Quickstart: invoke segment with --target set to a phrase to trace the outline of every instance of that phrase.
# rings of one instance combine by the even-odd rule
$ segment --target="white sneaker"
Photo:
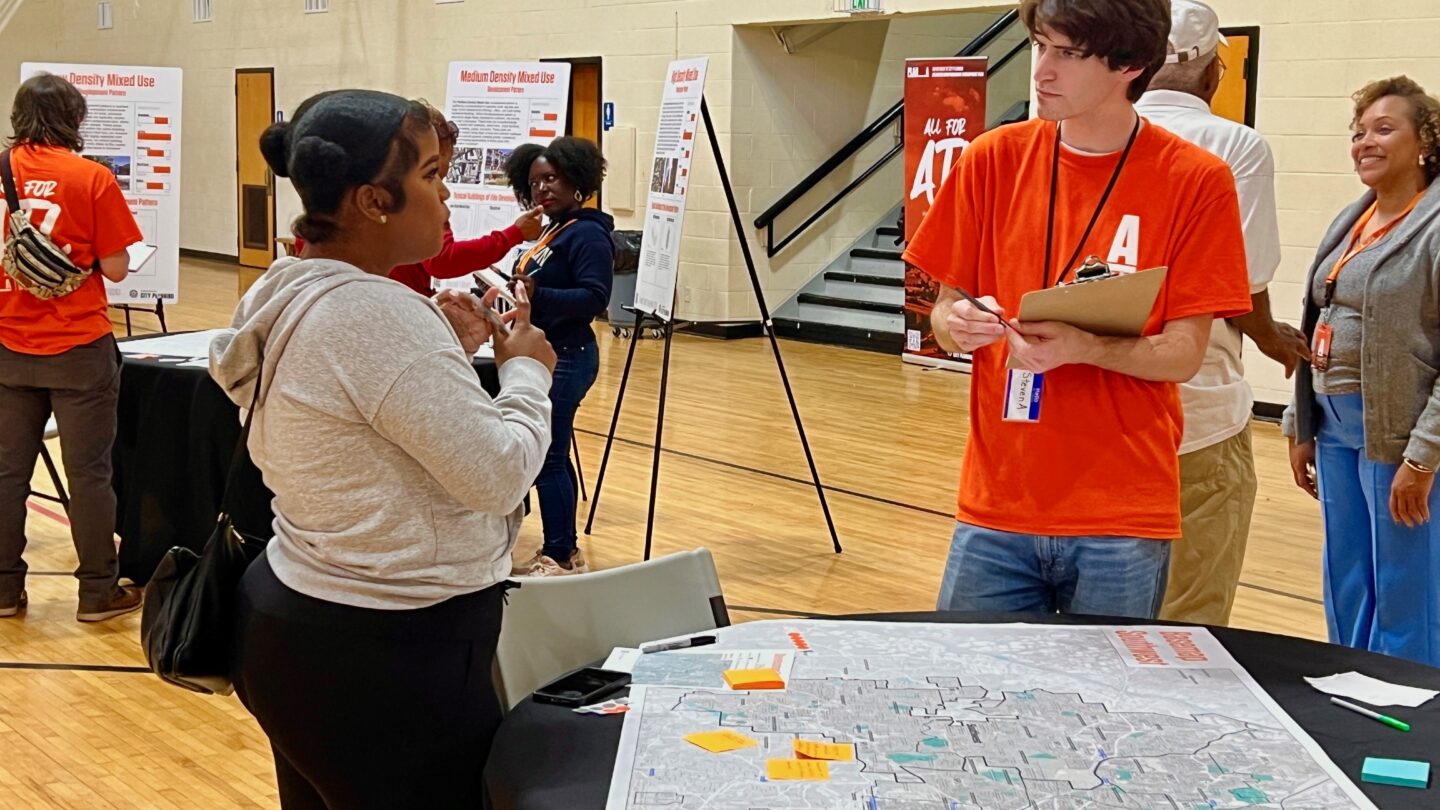
[[[589,572],[589,567],[581,551],[577,549],[570,558],[570,567],[566,568],[549,556],[539,555],[539,559],[530,570],[526,576],[535,577],[564,576]]]

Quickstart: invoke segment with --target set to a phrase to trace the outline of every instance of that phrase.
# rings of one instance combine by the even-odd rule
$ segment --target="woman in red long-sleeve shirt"
[[[541,233],[543,209],[537,206],[522,213],[513,225],[473,240],[456,240],[448,221],[445,227],[443,246],[437,255],[420,263],[397,266],[387,276],[428,297],[433,293],[431,280],[458,278],[485,268],[502,260],[514,248],[523,242],[536,240]],[[459,133],[458,126],[446,119],[440,110],[430,107],[431,122],[438,136],[440,145],[440,174],[447,174]],[[294,246],[298,254],[303,256],[305,242],[297,234]]]

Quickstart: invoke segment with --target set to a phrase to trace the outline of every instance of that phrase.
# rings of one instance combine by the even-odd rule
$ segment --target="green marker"
[[[1403,732],[1408,732],[1412,729],[1409,724],[1394,718],[1371,711],[1362,707],[1331,696],[1330,703],[1376,720]]]

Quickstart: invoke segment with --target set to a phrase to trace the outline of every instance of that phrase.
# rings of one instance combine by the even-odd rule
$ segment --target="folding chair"
[[[713,558],[707,550],[702,548],[621,567],[583,574],[542,578],[520,578],[521,587],[509,593],[497,653],[497,688],[507,709],[559,675],[606,657],[614,647],[634,647],[645,641],[708,630],[730,624]]]

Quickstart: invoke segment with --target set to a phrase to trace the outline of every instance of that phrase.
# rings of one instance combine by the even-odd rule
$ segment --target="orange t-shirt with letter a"
[[[971,431],[962,467],[957,518],[963,522],[1001,531],[1044,536],[1122,536],[1165,540],[1180,537],[1178,452],[1183,418],[1176,384],[1144,380],[1086,365],[1063,366],[1045,373],[1039,422],[1004,421],[1008,348],[1003,340],[974,352],[970,407]],[[1053,283],[1076,248],[1122,155],[1087,155],[1061,146],[1056,192],[1052,268],[1043,268],[1057,124],[1035,120],[999,128],[980,137],[966,149],[904,254],[905,260],[944,284],[994,299],[1013,318],[1024,294]],[[1233,177],[1223,161],[1148,122],[1142,126],[1114,188],[1078,258],[1095,255],[1119,270],[1170,269],[1143,334],[1159,334],[1168,321],[1199,315],[1230,318],[1250,311],[1250,295],[1239,209]]]
[[[28,210],[31,222],[69,255],[70,260],[79,268],[93,267],[99,259],[120,252],[143,237],[112,173],[107,169],[64,148],[23,146],[12,148],[10,158],[20,205]],[[76,290],[60,298],[41,299],[19,287],[8,275],[0,272],[0,345],[21,354],[54,355],[97,340],[112,331],[103,277],[96,271]],[[9,237],[8,206],[0,195],[0,210],[6,211],[0,232]]]

